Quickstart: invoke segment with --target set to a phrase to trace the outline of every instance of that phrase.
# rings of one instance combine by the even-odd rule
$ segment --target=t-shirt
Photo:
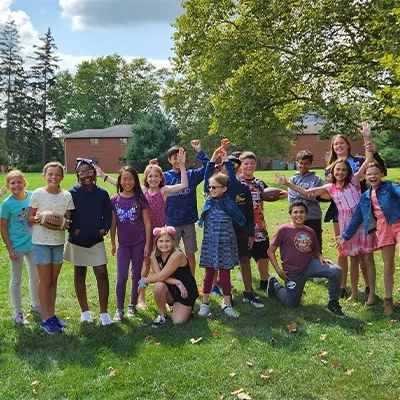
[[[149,208],[148,203],[144,200],[137,200],[136,195],[134,195],[128,198],[122,197],[120,193],[111,198],[112,209],[116,216],[118,241],[120,246],[132,246],[142,242],[146,239],[145,227],[143,219],[143,210]]]
[[[320,249],[316,235],[313,229],[307,226],[303,226],[302,228],[297,228],[288,223],[279,227],[272,240],[271,244],[280,248],[280,253],[282,262],[283,270],[288,273],[297,273],[305,270],[313,257],[320,252]]]
[[[0,218],[6,219],[8,220],[7,229],[10,242],[13,249],[18,252],[27,252],[32,250],[32,227],[30,227],[27,221],[30,200],[32,195],[32,191],[26,191],[26,198],[22,200],[17,200],[11,195],[7,198],[4,201],[1,205],[0,212]]]
[[[37,209],[38,212],[49,211],[56,212],[64,216],[68,209],[69,210],[75,209],[71,194],[67,191],[62,189],[56,194],[49,193],[43,188],[39,188],[34,190],[30,202],[30,207]],[[34,224],[33,227],[32,243],[43,245],[62,245],[65,241],[65,231],[61,230],[51,230],[42,226],[39,224]]]

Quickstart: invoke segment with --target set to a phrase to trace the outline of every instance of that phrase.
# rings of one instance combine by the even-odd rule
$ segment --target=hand
[[[148,284],[145,280],[145,278],[141,278],[138,283],[138,287],[140,288],[144,288],[148,286]]]
[[[188,297],[188,293],[186,288],[182,283],[181,281],[178,285],[176,285],[179,289],[181,293],[182,298],[184,298],[184,299]]]
[[[0,198],[5,195],[7,190],[6,187],[1,187],[0,190]]]
[[[117,245],[113,244],[111,246],[111,253],[114,257],[116,253],[116,246]]]
[[[12,248],[9,252],[9,256],[10,260],[14,260],[18,259],[18,255],[16,251],[13,249]]]
[[[66,219],[66,221],[62,230],[68,230],[71,222],[73,221]]]
[[[321,255],[318,257],[320,262],[322,263],[320,264],[333,264],[333,262],[329,259],[325,258]]]
[[[192,147],[196,152],[197,153],[201,151],[201,144],[200,140],[191,140],[191,145]]]
[[[279,173],[276,173],[274,174],[275,178],[279,184],[287,186],[288,182],[287,178],[283,175]]]
[[[251,249],[252,249],[252,248],[254,244],[254,240],[255,240],[254,236],[250,237],[248,239],[248,248]]]
[[[106,174],[103,172],[101,168],[96,165],[94,165],[94,169],[95,167],[97,177],[101,177],[104,178]]]
[[[146,257],[150,256],[151,251],[150,247],[151,246],[146,244],[144,250],[144,254],[143,252],[144,257]]]
[[[371,137],[371,125],[367,122],[362,122],[361,125],[360,132],[361,130],[361,134],[364,138],[368,138],[367,139]]]
[[[290,280],[285,271],[281,269],[280,269],[276,270],[276,271],[280,278],[284,280],[284,281],[288,281]]]
[[[285,190],[281,190],[280,192],[279,199],[282,200],[287,198],[288,196],[288,192]]]
[[[221,146],[225,151],[226,153],[228,150],[228,148],[231,143],[229,139],[225,138],[224,137],[221,141]]]
[[[344,244],[345,240],[342,236],[336,236],[335,239],[336,243],[336,247],[338,247]]]
[[[33,218],[34,223],[35,223],[39,224],[41,221],[41,213],[37,212]]]
[[[78,236],[80,231],[80,229],[78,228],[76,228],[73,233],[74,233],[75,236]]]
[[[158,159],[156,158],[154,158],[149,161],[149,165],[159,165],[158,163]]]
[[[212,156],[210,161],[216,163],[220,162],[221,160],[221,147],[218,147],[214,152]]]
[[[179,164],[183,166],[185,165],[186,161],[186,154],[183,148],[179,148],[179,150],[177,156],[177,161],[179,161]]]
[[[99,231],[101,236],[105,236],[106,235],[106,231],[103,229],[102,229]]]

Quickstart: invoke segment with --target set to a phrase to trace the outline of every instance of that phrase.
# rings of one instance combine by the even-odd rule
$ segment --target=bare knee
[[[153,290],[154,296],[156,296],[165,293],[165,292],[167,289],[167,287],[165,283],[163,282],[157,282],[154,286]]]

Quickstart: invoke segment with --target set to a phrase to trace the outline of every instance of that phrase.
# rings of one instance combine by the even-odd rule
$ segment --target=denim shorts
[[[34,257],[36,265],[58,264],[62,264],[63,260],[64,244],[60,245],[47,245],[33,244]]]

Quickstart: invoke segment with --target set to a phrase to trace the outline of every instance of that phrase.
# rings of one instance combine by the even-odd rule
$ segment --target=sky
[[[50,28],[58,49],[57,55],[62,59],[60,66],[62,70],[67,69],[74,72],[78,63],[91,58],[116,53],[129,59],[133,57],[145,57],[158,67],[170,67],[169,59],[173,54],[173,42],[172,37],[174,29],[171,25],[183,11],[180,4],[180,0],[0,0],[0,31],[8,20],[14,19],[18,27],[21,39],[21,43],[24,47],[23,53],[24,57],[32,54],[34,44],[40,44],[39,38]]]

